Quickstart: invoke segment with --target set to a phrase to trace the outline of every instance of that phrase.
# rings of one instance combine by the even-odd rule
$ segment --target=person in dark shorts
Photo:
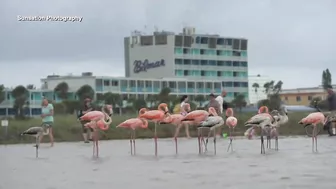
[[[81,125],[82,125],[83,133],[83,138],[85,143],[89,143],[89,140],[93,141],[92,140],[92,136],[93,130],[94,129],[83,126],[90,121],[80,121]],[[94,109],[92,102],[90,98],[86,98],[85,100],[84,98],[84,104],[82,108],[79,112],[78,115],[78,119],[82,116],[88,112],[93,111]],[[88,135],[88,131],[90,131],[89,134],[89,138]]]

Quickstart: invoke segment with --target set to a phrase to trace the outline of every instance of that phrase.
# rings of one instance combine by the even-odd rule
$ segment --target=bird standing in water
[[[38,151],[40,143],[38,142],[41,140],[39,140],[42,135],[48,135],[49,133],[49,129],[47,129],[43,126],[39,127],[32,127],[28,129],[22,133],[21,132],[21,136],[28,135],[26,136],[31,136],[36,138],[36,144],[34,146],[36,149],[36,158],[38,158]]]
[[[131,155],[135,155],[136,151],[135,144],[135,130],[138,128],[144,128],[142,129],[148,128],[148,121],[144,119],[140,118],[131,118],[121,123],[117,126],[115,127],[119,128],[119,127],[123,128],[127,128],[131,130],[130,138],[131,154]]]
[[[217,114],[216,110],[212,107],[210,107],[208,111],[211,116],[210,115],[207,119],[200,123],[199,127],[197,128],[200,130],[204,128],[209,128],[210,130],[208,134],[208,136],[205,143],[205,151],[207,151],[207,146],[208,140],[212,132],[214,136],[213,143],[214,141],[214,154],[216,154],[216,129],[224,125],[225,123],[222,117]],[[200,142],[199,143],[200,145]]]
[[[234,132],[234,128],[236,127],[238,121],[236,120],[238,119],[233,116],[234,113],[232,108],[228,108],[226,111],[226,117],[227,117],[226,121],[226,125],[229,127],[230,141],[227,151],[229,151],[230,147],[231,149],[231,153],[233,150],[232,143],[233,139],[232,134]]]

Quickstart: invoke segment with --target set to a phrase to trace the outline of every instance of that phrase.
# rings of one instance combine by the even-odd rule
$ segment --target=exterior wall
[[[321,97],[319,98],[325,99],[327,95],[326,93],[322,92],[310,92],[308,93],[294,93],[280,94],[281,100],[287,105],[298,105],[309,106],[312,99],[316,97]]]
[[[133,44],[129,41],[125,40],[125,69],[125,73],[126,77],[139,78],[152,78],[173,77],[174,75],[174,35],[167,35],[167,45],[155,45],[155,40],[153,45],[147,46],[141,46],[139,43]],[[148,63],[151,63],[163,60],[164,62],[164,66],[149,68],[145,71],[142,71],[136,74],[135,67],[135,61],[141,61],[142,63],[146,60],[148,60]],[[155,39],[153,35],[153,41]]]
[[[86,85],[86,84],[91,86],[94,90],[96,84],[95,81],[95,77],[93,76],[63,76],[59,77],[56,77],[41,79],[43,87],[43,89],[52,90],[54,90],[57,85],[62,82],[66,82],[69,86],[70,91],[77,91],[81,86]]]
[[[251,104],[256,104],[259,100],[266,99],[267,97],[266,93],[264,91],[264,87],[263,87],[265,83],[269,82],[272,80],[267,76],[249,76],[249,99]],[[256,93],[255,88],[252,87],[254,83],[258,83],[259,84],[259,88],[258,88]]]

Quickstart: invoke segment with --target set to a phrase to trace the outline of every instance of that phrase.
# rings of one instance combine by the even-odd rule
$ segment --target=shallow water
[[[277,189],[308,189],[317,187],[329,189],[335,187],[336,155],[335,137],[320,136],[318,140],[319,153],[311,153],[311,138],[293,137],[279,140],[279,152],[271,149],[266,150],[266,155],[260,155],[260,140],[237,139],[233,141],[234,153],[226,152],[229,139],[219,139],[217,143],[217,155],[213,155],[213,144],[211,139],[209,146],[209,151],[203,155],[198,155],[197,139],[179,139],[179,154],[175,155],[174,143],[172,139],[159,139],[159,156],[155,158],[153,140],[136,140],[137,156],[130,156],[129,141],[125,140],[104,141],[100,142],[100,159],[92,158],[92,144],[85,144],[81,142],[73,143],[56,143],[54,148],[50,148],[45,143],[40,149],[40,158],[35,159],[35,149],[31,144],[25,145],[14,145],[0,146],[0,170],[1,176],[0,189],[90,189],[94,188],[105,189],[126,187],[130,189],[136,188],[143,189],[190,189],[210,188],[215,189],[258,189],[268,188]]]

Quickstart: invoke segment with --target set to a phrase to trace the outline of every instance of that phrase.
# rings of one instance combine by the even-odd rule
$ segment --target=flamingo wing
[[[245,126],[256,125],[258,125],[266,121],[270,121],[271,119],[270,117],[263,114],[258,114],[256,115],[251,118],[246,122],[245,121]]]
[[[43,132],[43,128],[41,127],[32,127],[28,129],[21,134],[22,135],[32,135],[36,134],[40,132]]]
[[[205,120],[206,121],[201,122],[199,126],[202,127],[211,127],[218,124],[222,122],[224,120],[219,116],[211,116],[209,117]]]

